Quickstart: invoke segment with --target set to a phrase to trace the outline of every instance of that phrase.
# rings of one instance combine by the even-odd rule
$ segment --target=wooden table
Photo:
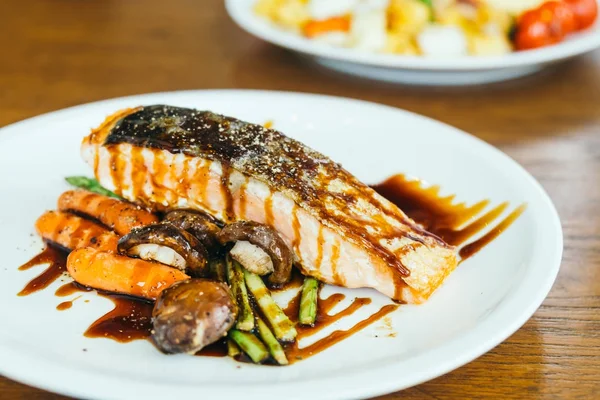
[[[564,228],[565,248],[562,269],[550,295],[532,319],[508,340],[474,362],[435,380],[383,398],[389,399],[546,398],[594,398],[600,391],[600,52],[588,55],[536,76],[508,83],[465,89],[427,89],[393,86],[349,78],[316,69],[287,52],[273,47],[245,34],[229,20],[219,0],[135,1],[108,1],[39,0],[35,1],[5,1],[0,4],[1,33],[0,38],[0,126],[61,108],[97,100],[140,93],[188,89],[228,88],[257,88],[322,93],[363,99],[399,107],[435,118],[465,130],[500,148],[526,167],[546,188],[558,208]],[[22,385],[0,377],[0,398],[7,400],[22,399],[61,399],[65,398]]]

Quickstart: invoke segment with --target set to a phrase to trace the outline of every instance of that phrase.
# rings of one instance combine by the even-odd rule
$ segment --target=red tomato
[[[545,4],[535,9],[525,12],[520,18],[517,24],[514,41],[517,50],[527,50],[551,45],[562,41],[566,34],[563,28],[563,21],[555,16],[551,9]]]
[[[577,30],[581,30],[586,29],[594,23],[597,17],[598,13],[598,6],[596,0],[562,0],[570,7],[574,14],[578,24]]]
[[[560,28],[565,35],[574,32],[578,29],[578,22],[576,16],[574,12],[569,5],[559,1],[549,1],[542,4],[539,8],[541,13],[549,12],[552,13],[553,17],[552,23],[560,24]]]

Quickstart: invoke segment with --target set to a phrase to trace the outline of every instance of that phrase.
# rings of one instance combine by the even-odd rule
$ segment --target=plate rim
[[[335,47],[312,42],[292,34],[276,27],[267,21],[262,20],[248,9],[249,5],[256,0],[225,0],[225,8],[231,19],[244,31],[268,43],[307,55],[332,60],[357,64],[366,66],[409,70],[457,72],[496,70],[552,63],[590,52],[600,47],[600,18],[593,27],[562,42],[548,47],[500,56],[473,56],[458,58],[429,58],[418,56],[406,56],[390,54],[379,54]]]
[[[525,308],[521,308],[517,318],[512,318],[501,332],[486,336],[485,340],[480,339],[478,345],[466,351],[460,352],[453,357],[444,356],[441,363],[436,355],[436,361],[425,373],[413,372],[406,374],[412,379],[404,379],[401,384],[392,379],[376,380],[376,384],[361,386],[355,383],[378,377],[382,371],[380,367],[369,371],[354,371],[337,376],[311,379],[300,382],[275,382],[269,386],[267,393],[275,395],[283,388],[287,389],[289,398],[306,398],[306,382],[323,382],[345,388],[334,393],[311,393],[310,397],[317,399],[337,399],[360,398],[381,395],[414,386],[447,373],[462,366],[489,351],[515,332],[528,321],[545,299],[553,286],[561,266],[563,247],[563,232],[557,210],[543,187],[528,171],[508,155],[485,141],[448,124],[414,112],[379,103],[344,97],[296,92],[261,90],[214,89],[210,90],[190,90],[150,93],[111,98],[60,109],[16,122],[0,128],[0,139],[7,129],[18,128],[21,124],[36,123],[45,118],[60,116],[67,113],[117,101],[137,100],[143,102],[145,97],[174,96],[185,95],[189,96],[232,95],[240,94],[245,95],[280,96],[318,98],[330,101],[354,102],[359,105],[386,109],[433,124],[484,147],[509,163],[519,171],[536,192],[550,217],[549,223],[553,228],[551,238],[554,245],[552,254],[547,257],[551,262],[543,281]],[[0,362],[0,374],[16,381],[50,391],[77,397],[111,399],[124,399],[141,393],[136,382],[127,382],[114,375],[96,375],[88,369],[82,371],[18,351],[13,350],[3,339],[0,343],[0,360],[13,360],[12,366]],[[159,398],[172,394],[172,384],[161,384],[144,382],[144,393],[148,399]],[[403,360],[403,364],[416,358],[427,361],[435,351],[445,351],[456,342],[466,341],[464,336],[451,339],[414,357]],[[248,395],[248,383],[220,389],[226,395]],[[77,377],[78,384],[65,386],[62,380],[53,378],[59,371],[72,378]],[[204,390],[196,385],[182,385],[178,388],[184,393],[197,395]],[[480,334],[479,326],[492,324],[489,316],[467,332],[466,337]],[[37,370],[53,370],[52,374],[32,373],[32,362],[38,366]],[[123,393],[115,396],[114,390],[107,389],[116,384]],[[265,395],[264,386],[257,386],[261,389],[261,396]],[[397,368],[398,364],[390,364],[389,369]],[[503,310],[508,306],[503,303]],[[387,376],[393,375],[389,370]],[[209,386],[209,391],[215,387]]]

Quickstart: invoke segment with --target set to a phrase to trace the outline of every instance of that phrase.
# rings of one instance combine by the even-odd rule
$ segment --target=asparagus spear
[[[266,345],[272,357],[281,365],[287,365],[288,363],[285,353],[281,345],[277,340],[265,322],[261,318],[257,316],[256,322],[259,336]]]
[[[315,279],[310,277],[306,277],[303,284],[301,298],[300,302],[299,319],[300,324],[305,325],[313,326],[316,319],[317,310],[318,292],[319,282]]]
[[[76,187],[80,188],[96,193],[114,198],[121,199],[121,197],[112,192],[100,185],[98,181],[94,179],[81,176],[73,176],[71,177],[66,177],[65,180],[70,184]]]
[[[213,278],[221,282],[227,282],[227,268],[225,262],[222,258],[217,258],[219,259],[214,259],[209,261],[210,271]]]
[[[250,331],[254,329],[254,315],[249,300],[242,267],[234,260],[227,256],[227,271],[228,281],[232,291],[232,293],[237,302],[239,310],[236,328],[243,331]]]
[[[297,336],[297,332],[293,324],[272,298],[267,288],[262,280],[259,276],[248,271],[244,270],[245,281],[248,288],[255,298],[257,303],[263,314],[271,326],[276,337],[279,341],[293,342]]]
[[[236,329],[231,329],[229,332],[229,338],[233,340],[255,363],[260,363],[264,361],[269,357],[269,353],[262,342],[254,335],[250,333],[240,331]]]
[[[227,340],[227,344],[228,356],[233,358],[240,354],[241,350],[237,344],[233,340],[228,338]]]

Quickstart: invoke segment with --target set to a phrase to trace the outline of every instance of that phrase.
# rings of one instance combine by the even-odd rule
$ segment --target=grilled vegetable
[[[58,201],[58,206],[61,211],[72,211],[90,216],[115,231],[120,235],[126,235],[134,228],[140,227],[158,222],[158,217],[152,213],[141,207],[133,204],[105,196],[80,190],[63,192]]]
[[[318,291],[319,283],[315,278],[306,277],[303,284],[301,298],[299,314],[299,324],[313,326],[315,322],[317,313]]]
[[[227,342],[227,346],[228,356],[233,358],[241,354],[241,350],[239,347],[232,339],[228,338],[226,344]]]
[[[44,240],[54,243],[68,250],[74,250],[80,248],[90,247],[101,250],[112,251],[116,250],[119,237],[113,232],[91,221],[69,213],[49,211],[38,218],[35,225],[37,231]]]
[[[269,283],[273,286],[280,286],[290,280],[293,257],[293,253],[286,243],[274,229],[266,225],[251,221],[240,221],[228,225],[222,229],[218,236],[219,241],[223,244],[230,242],[246,241],[262,249],[271,259],[273,266],[273,271],[268,279]],[[248,265],[243,264],[248,270],[252,269],[252,265]],[[254,259],[252,256],[247,259]],[[239,252],[236,256],[239,256]]]
[[[159,296],[152,312],[153,322],[152,337],[157,346],[166,353],[183,353],[194,354],[206,346],[215,342],[227,335],[228,330],[234,325],[237,315],[237,306],[229,290],[225,284],[205,279],[192,279],[177,283],[166,289]]]
[[[265,343],[272,357],[281,365],[287,365],[288,361],[284,351],[281,345],[277,340],[265,322],[258,316],[256,322],[257,323],[258,333],[263,342]]]
[[[120,197],[114,193],[100,185],[100,183],[95,179],[82,176],[74,176],[70,177],[66,177],[65,180],[71,185],[88,191],[107,196],[115,198],[120,199]]]
[[[297,332],[293,324],[277,304],[272,298],[268,289],[262,280],[259,276],[248,271],[244,270],[245,281],[249,291],[251,292],[264,316],[270,324],[277,339],[286,342],[293,342],[297,336]]]
[[[211,277],[214,279],[221,282],[228,282],[227,275],[227,266],[223,258],[219,258],[217,259],[213,259],[209,261],[209,268]]]
[[[240,265],[229,257],[227,257],[227,273],[228,281],[235,299],[239,307],[238,319],[236,325],[237,330],[250,331],[254,329],[254,315],[248,296],[246,284],[244,278],[244,272]]]
[[[190,278],[181,271],[162,264],[137,259],[87,247],[72,251],[67,260],[67,270],[74,280],[82,285],[111,292],[120,293],[154,300],[165,289],[176,282]]]
[[[269,353],[262,342],[254,335],[250,333],[240,331],[236,329],[231,329],[229,332],[229,338],[233,340],[255,363],[260,363],[264,361],[269,357]]]
[[[154,224],[134,229],[119,240],[118,249],[119,253],[159,262],[188,272],[195,277],[200,277],[208,275],[207,261],[208,257],[206,250],[196,237],[185,231],[168,224]]]

